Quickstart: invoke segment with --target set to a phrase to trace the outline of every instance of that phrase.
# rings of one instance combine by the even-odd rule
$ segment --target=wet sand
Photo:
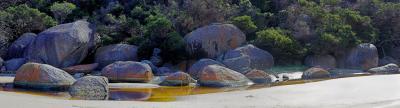
[[[238,91],[187,96],[178,97],[176,101],[170,102],[156,102],[134,101],[95,101],[73,100],[68,100],[52,97],[33,95],[20,93],[0,91],[0,106],[6,108],[267,108],[336,108],[369,108],[373,107],[384,108],[396,108],[400,107],[400,75],[376,75],[374,76],[369,76],[345,78],[322,81],[303,84],[291,85],[242,91]]]

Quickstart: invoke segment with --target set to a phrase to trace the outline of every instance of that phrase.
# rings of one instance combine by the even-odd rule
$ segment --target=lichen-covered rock
[[[88,74],[92,72],[93,70],[97,68],[99,64],[98,63],[95,63],[91,64],[86,64],[73,66],[61,69],[71,74],[79,73],[83,73]]]
[[[327,69],[335,68],[336,66],[336,60],[333,56],[329,55],[309,55],[311,56],[307,56],[304,63],[305,63],[306,66],[313,67],[321,67]]]
[[[198,79],[199,78],[198,74],[203,70],[203,68],[209,65],[215,65],[226,66],[221,63],[217,61],[210,59],[201,59],[195,63],[190,67],[188,72],[194,79]]]
[[[302,79],[316,79],[325,78],[329,78],[330,76],[330,75],[329,71],[326,70],[322,68],[314,67],[312,68],[311,68],[305,71],[302,76]]]
[[[251,70],[250,72],[246,73],[246,75],[245,76],[255,83],[257,84],[261,84],[272,83],[272,79],[270,75],[267,73],[261,70]]]
[[[9,60],[4,63],[5,66],[7,71],[17,71],[20,67],[26,63],[27,63],[27,60],[24,58],[17,58]]]
[[[32,63],[27,63],[17,70],[16,75],[14,81],[14,85],[18,87],[30,88],[41,89],[63,89],[67,88],[73,84],[76,80],[69,74],[66,72],[62,70],[46,64]]]
[[[254,83],[242,74],[233,70],[229,69],[219,65],[209,65],[205,67],[204,67],[200,74],[199,75],[199,83],[201,86],[216,87],[231,87],[246,86],[251,85]]]
[[[160,83],[160,85],[165,86],[186,86],[190,84],[191,83],[196,83],[196,79],[195,81],[189,74],[182,72],[177,72],[172,74],[171,74],[166,77],[164,81]]]
[[[382,74],[395,73],[399,73],[399,66],[395,64],[391,63],[392,64],[388,64],[384,66],[372,68],[368,70],[368,72],[378,74]]]
[[[193,31],[187,35],[185,37],[186,48],[189,54],[194,57],[201,58],[205,57],[206,58],[214,58],[232,49],[236,48],[240,46],[246,41],[246,37],[244,33],[239,29],[233,25],[231,24],[213,24],[211,25],[199,28]]]
[[[379,60],[377,48],[372,44],[364,43],[365,44],[361,44],[354,48],[349,51],[348,53],[341,57],[339,57],[339,64],[338,62],[339,67],[343,68],[354,69],[369,70],[367,69],[373,68],[378,66],[378,60]]]
[[[95,55],[95,62],[100,64],[99,65],[98,68],[100,69],[108,65],[117,61],[136,61],[137,59],[137,51],[138,47],[133,45],[123,44],[113,44],[115,45],[110,45],[98,48]]]
[[[153,74],[150,66],[147,64],[139,62],[127,61],[118,61],[116,62],[111,64],[103,68],[101,72],[101,75],[106,77],[111,81],[118,81],[125,82],[123,81],[132,82],[148,82],[153,79]]]
[[[248,71],[253,69],[264,70],[270,68],[274,65],[274,59],[272,55],[268,52],[258,48],[253,45],[249,44],[235,49],[227,52],[221,57],[218,59],[221,61],[229,68],[239,72],[244,73]]]
[[[24,53],[31,43],[35,40],[37,35],[33,33],[26,33],[21,36],[15,41],[11,44],[8,50],[7,56],[9,59],[16,58],[22,58],[24,57]]]
[[[90,100],[107,100],[109,96],[109,93],[108,80],[106,77],[98,76],[86,76],[77,80],[69,89],[69,94],[73,97],[71,98]]]
[[[62,68],[71,66],[79,64],[87,55],[90,49],[95,46],[95,42],[96,38],[95,32],[89,23],[85,21],[77,21],[72,23],[62,24],[48,29],[38,34],[34,42],[29,46],[27,50],[24,54],[28,61],[33,62],[48,64],[57,67]]]

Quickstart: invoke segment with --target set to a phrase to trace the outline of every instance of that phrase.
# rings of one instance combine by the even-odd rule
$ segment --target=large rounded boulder
[[[336,66],[336,61],[335,57],[334,57],[330,55],[310,55],[306,57],[305,62],[304,62],[306,66],[313,67],[320,67],[328,69],[333,68],[337,67]]]
[[[201,86],[214,87],[235,87],[252,85],[254,83],[242,74],[233,70],[226,68],[222,66],[216,65],[209,65],[204,68],[203,69],[199,75],[199,83]]]
[[[98,68],[100,69],[108,65],[117,61],[136,61],[137,59],[137,53],[138,47],[133,45],[123,44],[112,44],[114,45],[110,45],[98,48],[95,55],[95,62],[100,64],[99,65]]]
[[[271,80],[273,80],[271,76],[266,72],[261,70],[255,70],[257,69],[253,70],[252,70],[245,74],[245,76],[255,83],[258,84],[266,84],[274,82]]]
[[[8,58],[20,58],[24,57],[24,53],[25,51],[29,46],[36,38],[37,35],[33,33],[26,33],[21,36],[15,41],[11,44],[8,50],[8,54],[7,52]]]
[[[325,70],[326,69],[315,67],[313,67],[309,69],[304,72],[302,76],[302,79],[314,79],[329,78],[330,76],[330,75],[329,71]]]
[[[14,85],[20,87],[28,88],[45,89],[63,89],[67,88],[73,84],[76,80],[69,74],[66,72],[62,70],[46,64],[32,63],[27,63],[17,70],[16,75],[14,81]]]
[[[171,74],[166,77],[165,80],[160,83],[160,85],[165,86],[186,86],[190,84],[191,83],[196,83],[196,79],[195,81],[189,74],[182,72],[177,72],[172,74]]]
[[[95,41],[97,38],[94,31],[89,23],[85,21],[76,21],[76,22],[58,25],[59,26],[52,27],[38,34],[34,42],[32,43],[24,54],[27,59],[31,62],[35,62],[40,63],[49,64],[56,67],[62,68],[75,65],[80,63],[87,55],[90,49],[95,46]]]
[[[349,51],[346,55],[341,57],[339,61],[339,66],[342,68],[356,69],[367,70],[378,66],[378,62],[379,60],[377,48],[372,44],[364,43],[365,44],[361,44],[354,48]]]
[[[110,81],[123,82],[148,82],[153,79],[153,75],[151,67],[148,64],[139,62],[129,61],[119,61],[114,63],[113,63],[103,68],[101,72],[101,75],[107,77]]]
[[[399,73],[399,66],[395,64],[392,63],[379,67],[372,68],[368,70],[368,72],[376,74],[388,74]]]
[[[193,78],[197,79],[200,77],[198,76],[199,74],[203,69],[205,67],[209,65],[216,65],[225,66],[225,65],[219,62],[212,59],[201,59],[195,63],[190,67],[188,72]]]
[[[235,49],[227,52],[221,57],[218,59],[221,61],[229,68],[244,74],[248,71],[252,70],[253,69],[264,70],[270,68],[274,65],[274,59],[272,55],[267,51],[258,48],[253,45],[249,44]]]
[[[201,58],[203,57],[208,58],[214,58],[232,49],[236,48],[240,46],[246,41],[246,37],[244,33],[239,29],[235,26],[231,24],[213,24],[211,25],[199,28],[186,35],[185,38],[186,48],[189,54],[194,57]]]
[[[107,100],[109,96],[109,93],[108,80],[106,77],[98,76],[86,76],[77,80],[69,89],[69,94],[73,97],[71,98],[90,100]]]

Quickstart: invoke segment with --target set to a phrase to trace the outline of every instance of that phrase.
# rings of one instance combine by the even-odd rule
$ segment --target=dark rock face
[[[309,55],[311,56],[307,56],[304,63],[305,63],[306,66],[313,67],[319,67],[327,69],[335,68],[336,66],[336,60],[333,56],[329,55]]]
[[[63,89],[67,88],[73,84],[76,80],[69,74],[62,70],[46,64],[32,63],[27,63],[22,66],[16,73],[16,75],[14,81],[14,85],[20,87],[28,88],[45,89]]]
[[[95,62],[100,64],[99,65],[98,68],[100,69],[108,65],[117,61],[136,61],[137,59],[137,49],[139,48],[133,45],[121,44],[115,44],[113,45],[112,45],[101,47],[96,51],[95,58]]]
[[[12,59],[5,62],[4,64],[6,68],[7,71],[17,71],[20,67],[26,63],[27,63],[27,60],[24,58],[15,58],[17,59]]]
[[[397,61],[400,61],[400,55],[399,57],[400,51],[400,47],[392,47],[392,49],[391,47],[387,53],[388,55],[389,56],[393,58]]]
[[[150,66],[152,71],[154,75],[157,75],[158,71],[158,67],[154,65],[151,61],[147,60],[142,60],[141,62],[149,65]]]
[[[32,42],[35,40],[37,35],[33,33],[26,33],[24,34],[11,44],[8,50],[7,57],[11,59],[14,58],[22,58],[24,57],[24,53]]]
[[[302,76],[302,79],[315,79],[324,78],[328,78],[330,77],[330,73],[326,70],[322,68],[312,67],[314,68],[311,68],[305,71]]]
[[[109,96],[109,93],[108,80],[106,77],[96,76],[86,76],[77,80],[69,89],[69,93],[73,98],[89,100],[107,100]]]
[[[103,68],[102,72],[101,70],[101,75],[106,77],[111,81],[118,81],[125,82],[123,81],[132,82],[148,82],[153,79],[153,74],[150,66],[147,64],[139,62],[127,61],[119,61],[114,63],[113,63]]]
[[[372,68],[368,70],[368,72],[378,74],[388,74],[392,73],[391,74],[395,73],[399,73],[399,66],[395,64],[391,64],[393,63],[389,64],[388,64],[384,66]]]
[[[217,61],[210,59],[202,59],[200,60],[195,63],[190,67],[188,72],[193,78],[197,79],[199,78],[198,74],[203,70],[203,68],[209,65],[215,65],[226,66],[221,63]]]
[[[248,71],[252,70],[253,69],[264,70],[269,68],[273,66],[274,64],[274,59],[272,55],[268,52],[258,48],[253,45],[249,44],[235,49],[227,52],[219,59],[229,68],[244,74]]]
[[[379,66],[382,66],[393,63],[394,64],[400,64],[400,62],[399,62],[395,59],[394,58],[389,56],[386,56],[380,59],[379,60]]]
[[[217,65],[209,65],[205,67],[204,67],[200,74],[199,75],[199,83],[201,86],[216,87],[230,87],[247,86],[253,84],[253,82],[247,78],[242,74],[233,70]]]
[[[168,75],[164,81],[160,83],[160,85],[165,86],[186,86],[190,84],[191,83],[196,83],[196,79],[195,81],[192,77],[191,78],[189,74],[182,72],[178,72]]]
[[[90,64],[78,65],[65,68],[61,69],[71,74],[79,73],[83,73],[88,74],[92,72],[93,70],[97,68],[99,64],[97,63],[92,63],[94,64]]]
[[[167,67],[160,67],[159,69],[158,67],[158,72],[154,74],[157,76],[164,76],[174,73],[174,72],[171,68]]]
[[[270,75],[265,72],[261,70],[252,70],[245,75],[245,76],[255,83],[258,84],[263,84],[272,83],[272,79]]]
[[[187,35],[185,37],[186,48],[189,54],[194,57],[201,58],[203,57],[208,58],[214,58],[232,49],[236,48],[240,46],[246,41],[246,37],[244,33],[239,29],[233,25],[231,24],[213,24],[211,25],[199,28],[193,31]]]
[[[345,55],[339,58],[338,64],[340,68],[356,69],[367,70],[378,66],[378,60],[379,60],[377,48],[372,44],[364,43],[365,44],[361,44],[356,47],[352,49]]]
[[[77,21],[72,23],[62,24],[48,29],[38,34],[34,42],[32,43],[24,54],[28,61],[33,62],[48,64],[57,67],[62,68],[79,64],[87,55],[91,47],[95,46],[95,41],[97,37],[94,34],[94,30],[91,28],[89,23],[85,21]]]

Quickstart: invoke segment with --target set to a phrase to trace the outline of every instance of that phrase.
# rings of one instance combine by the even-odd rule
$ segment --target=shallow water
[[[141,87],[137,87],[129,88],[131,87],[120,88],[110,87],[110,93],[109,100],[120,101],[154,101],[161,102],[176,101],[178,96],[184,96],[200,94],[216,93],[234,91],[247,90],[265,88],[277,86],[282,86],[296,84],[302,84],[306,83],[327,80],[334,79],[336,78],[329,78],[327,79],[301,80],[295,80],[283,81],[270,84],[261,84],[244,87],[236,87],[216,88],[206,87],[192,86],[166,87],[168,86],[154,87],[147,87],[145,86]],[[45,96],[48,96],[52,98],[67,99],[72,99],[68,92],[64,91],[43,91],[28,89],[15,88],[12,83],[4,83],[0,85],[0,91],[14,92],[26,94]],[[117,83],[112,83],[115,84]]]

